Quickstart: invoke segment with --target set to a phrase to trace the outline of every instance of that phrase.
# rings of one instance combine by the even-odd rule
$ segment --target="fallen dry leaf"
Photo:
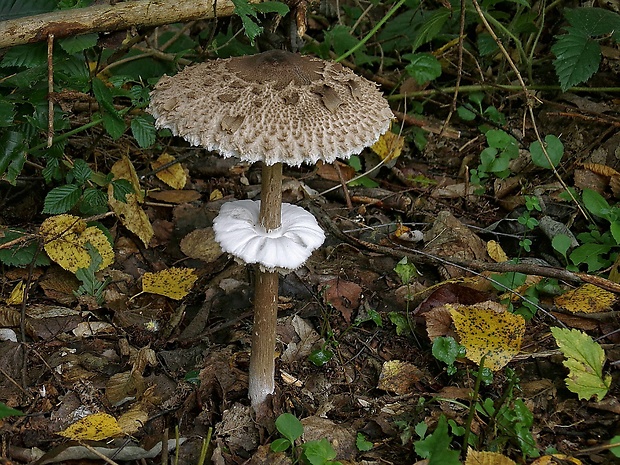
[[[586,313],[594,313],[608,311],[617,300],[616,295],[613,293],[591,284],[586,284],[576,289],[567,292],[555,298],[554,301],[555,305],[573,313],[579,312]]]

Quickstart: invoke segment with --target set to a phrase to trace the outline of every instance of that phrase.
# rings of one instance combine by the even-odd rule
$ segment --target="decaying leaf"
[[[383,160],[388,161],[398,158],[403,150],[405,140],[404,137],[398,135],[389,130],[380,137],[370,148]]]
[[[362,288],[356,283],[337,278],[335,278],[324,283],[322,289],[326,303],[330,305],[340,312],[347,322],[351,322],[352,312],[359,307],[362,292]]]
[[[515,462],[502,454],[496,452],[476,451],[471,448],[468,448],[467,456],[466,458],[465,465],[516,465],[516,462]]]
[[[191,232],[181,240],[180,245],[181,251],[190,258],[199,259],[209,263],[213,262],[219,258],[223,253],[220,246],[215,240],[215,234],[212,227],[209,228],[197,229]]]
[[[611,375],[603,376],[603,366],[605,362],[605,353],[601,346],[585,333],[575,329],[566,329],[554,327],[551,331],[561,351],[566,358],[563,363],[570,371],[568,376],[565,380],[567,388],[578,395],[579,399],[589,399],[595,396],[600,401],[607,393],[611,384]]]
[[[111,376],[106,385],[105,394],[111,405],[119,405],[128,400],[137,398],[145,391],[146,387],[142,374],[137,371],[133,370],[114,374]]]
[[[137,432],[145,425],[148,420],[148,413],[143,410],[138,406],[132,408],[127,412],[120,416],[118,420],[119,427],[120,427],[123,433],[131,435]]]
[[[73,440],[84,440],[99,441],[119,435],[122,431],[116,419],[112,416],[108,414],[99,412],[85,417],[72,424],[64,430],[57,434]]]
[[[584,169],[586,169],[596,174],[609,177],[620,176],[620,173],[611,167],[606,165],[595,163],[583,163],[582,165]]]
[[[193,190],[178,190],[149,191],[148,194],[149,198],[151,198],[161,202],[165,202],[173,204],[180,204],[192,202],[199,200],[201,196],[200,192]]]
[[[198,277],[194,273],[194,269],[190,268],[174,268],[174,267],[154,273],[147,272],[142,276],[142,284],[143,292],[151,293],[165,296],[176,300],[180,300],[188,294]]]
[[[25,283],[21,279],[11,292],[10,296],[7,299],[6,303],[9,305],[18,305],[22,303],[25,295]]]
[[[40,232],[45,241],[44,248],[49,257],[65,269],[74,273],[81,268],[88,268],[91,262],[91,258],[86,245],[90,243],[98,252],[102,259],[99,270],[104,269],[113,263],[114,257],[112,246],[101,229],[94,226],[87,227],[86,222],[80,218],[72,215],[64,214],[47,218],[40,227]]]
[[[567,465],[582,465],[582,461],[576,458],[563,454],[554,454],[550,455],[546,455],[537,459],[533,461],[530,465],[560,465],[558,464]]]
[[[183,189],[187,182],[187,176],[181,164],[179,163],[175,163],[156,173],[157,178],[174,189]],[[162,153],[157,160],[151,163],[152,169],[156,170],[163,166],[176,161],[176,159],[171,155],[167,153]]]
[[[592,284],[586,284],[578,288],[567,292],[555,298],[554,301],[555,305],[573,313],[579,312],[586,313],[594,313],[608,311],[616,301],[616,295],[599,287]]]
[[[494,302],[485,302],[485,303],[469,306],[454,306],[448,305],[461,344],[466,347],[466,357],[479,365],[484,357],[484,366],[494,371],[501,369],[519,352],[523,336],[525,332],[525,321],[523,317],[506,311],[502,305]]]
[[[139,204],[144,200],[144,193],[141,191],[137,175],[133,166],[127,157],[124,157],[115,163],[111,170],[115,179],[124,179],[130,181],[135,192],[126,195],[126,202],[120,201],[114,198],[114,188],[111,183],[108,187],[108,202],[111,208],[120,219],[124,226],[139,237],[147,248],[154,235],[153,229],[149,219]]]
[[[397,360],[391,360],[384,362],[379,378],[377,388],[387,391],[392,392],[398,395],[404,395],[409,393],[413,390],[415,383],[420,380],[422,373],[419,368],[408,362]]]
[[[487,244],[487,251],[489,255],[494,261],[499,263],[507,261],[508,257],[499,243],[493,240],[489,240]]]

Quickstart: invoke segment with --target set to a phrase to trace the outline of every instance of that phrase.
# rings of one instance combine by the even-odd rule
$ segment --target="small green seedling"
[[[457,359],[465,357],[466,351],[465,347],[461,345],[452,337],[438,337],[433,341],[432,354],[436,359],[446,363],[447,367],[446,371],[448,375],[454,375],[457,371],[456,365],[454,365]]]
[[[303,426],[300,420],[290,413],[284,413],[277,418],[275,424],[277,430],[283,437],[273,441],[270,449],[274,452],[284,452],[291,449],[294,464],[315,465],[343,465],[337,461],[333,461],[336,457],[336,453],[331,444],[327,439],[316,440],[303,442],[297,448],[294,443],[301,438],[304,431]]]

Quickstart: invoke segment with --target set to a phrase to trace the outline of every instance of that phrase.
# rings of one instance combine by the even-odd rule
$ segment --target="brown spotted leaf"
[[[487,302],[471,306],[448,306],[450,310],[460,343],[466,348],[466,357],[479,365],[484,357],[484,366],[494,371],[501,369],[519,352],[523,336],[525,332],[525,319],[521,316],[507,312],[503,306],[494,302]]]
[[[555,298],[554,301],[555,305],[573,313],[579,312],[586,313],[596,313],[610,310],[611,306],[616,302],[616,295],[599,287],[592,284],[586,284],[578,288],[567,292]]]

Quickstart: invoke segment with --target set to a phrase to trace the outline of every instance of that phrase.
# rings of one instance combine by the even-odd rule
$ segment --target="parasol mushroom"
[[[247,232],[283,237],[288,207],[282,207],[282,163],[295,166],[319,161],[332,162],[339,158],[347,158],[375,142],[388,128],[393,115],[376,84],[361,77],[339,64],[284,51],[274,50],[249,56],[215,60],[189,67],[172,77],[163,76],[152,92],[149,110],[156,118],[156,125],[184,138],[194,145],[217,151],[224,157],[236,156],[245,161],[263,161],[261,201],[243,213],[239,205],[224,206],[214,222],[217,240],[222,245],[233,232],[229,226],[234,211],[238,217],[255,218],[249,211],[258,209],[258,222],[247,228]],[[303,262],[287,266],[274,262],[271,252],[250,261],[262,265],[257,268],[255,294],[255,311],[249,379],[249,397],[257,413],[274,391],[274,361],[278,292],[278,270],[299,268]],[[316,238],[298,239],[297,244],[307,242],[306,257],[324,240]],[[226,251],[248,262],[248,256],[231,247]],[[278,255],[287,256],[286,249],[279,249]],[[262,241],[263,247],[270,241]]]

